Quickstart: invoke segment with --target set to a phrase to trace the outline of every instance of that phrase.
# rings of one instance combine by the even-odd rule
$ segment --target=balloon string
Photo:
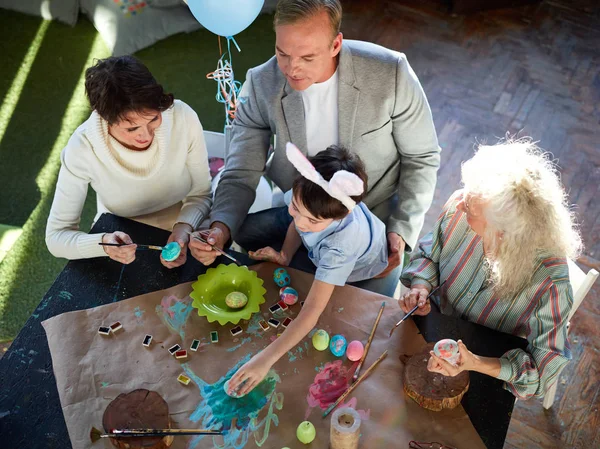
[[[219,50],[222,56],[219,58],[216,70],[207,74],[206,77],[217,81],[217,89],[216,100],[224,104],[226,117],[225,126],[230,125],[235,116],[239,100],[238,96],[242,86],[240,82],[235,80],[232,65],[231,43],[232,41],[240,53],[241,51],[235,39],[231,36],[227,36],[227,52],[222,54],[221,42],[219,36]]]

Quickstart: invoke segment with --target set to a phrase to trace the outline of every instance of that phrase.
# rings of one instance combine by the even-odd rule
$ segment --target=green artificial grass
[[[0,197],[0,224],[24,229],[22,233],[0,264],[0,341],[13,340],[67,261],[54,258],[47,250],[44,239],[46,221],[51,205],[60,164],[60,152],[75,129],[88,117],[90,112],[82,85],[83,70],[95,59],[109,56],[108,51],[90,22],[82,15],[74,28],[65,25],[0,9],[0,27],[3,31],[0,47],[2,62],[0,69],[0,176],[4,180]],[[193,33],[176,35],[136,53],[166,89],[195,109],[205,129],[222,132],[225,118],[223,105],[215,101],[216,83],[206,78],[207,73],[215,70],[219,55],[217,37],[204,29]],[[274,39],[271,15],[261,15],[248,29],[235,37],[243,52],[233,49],[233,66],[237,79],[243,82],[247,69],[263,62],[273,55]],[[95,214],[95,196],[91,188],[82,215],[81,229],[89,229]]]

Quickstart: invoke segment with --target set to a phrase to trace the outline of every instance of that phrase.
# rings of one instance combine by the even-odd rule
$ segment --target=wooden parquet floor
[[[430,229],[441,207],[452,192],[459,187],[461,162],[470,157],[477,142],[493,143],[507,135],[530,136],[557,159],[572,203],[576,205],[586,250],[583,260],[594,265],[600,257],[600,2],[596,0],[546,0],[532,5],[465,15],[450,15],[446,2],[431,0],[368,0],[345,0],[343,30],[345,38],[367,40],[405,53],[422,83],[431,105],[443,155],[434,202],[426,218],[424,230]],[[520,401],[515,406],[505,446],[509,449],[600,448],[599,414],[600,372],[600,285],[596,285],[574,317],[570,334],[573,358],[561,377],[557,396],[552,410],[544,411],[540,400]]]

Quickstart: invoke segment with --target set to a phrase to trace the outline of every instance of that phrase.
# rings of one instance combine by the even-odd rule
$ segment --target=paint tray
[[[229,323],[238,324],[240,320],[249,320],[253,313],[260,312],[260,305],[265,302],[265,296],[266,290],[263,286],[263,280],[258,277],[255,271],[250,270],[245,266],[219,264],[216,268],[209,268],[205,274],[199,276],[197,281],[192,284],[193,291],[189,294],[193,301],[192,306],[197,309],[199,316],[205,316],[209,322],[217,321],[222,325]],[[243,308],[237,309],[229,308],[225,302],[225,297],[230,293],[235,291],[243,292],[248,298],[248,302]]]

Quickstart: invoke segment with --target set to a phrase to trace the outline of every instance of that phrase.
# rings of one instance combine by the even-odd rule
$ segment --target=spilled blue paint
[[[239,344],[236,345],[230,348],[226,349],[227,352],[233,352],[238,349],[243,345],[246,343],[250,342],[253,340],[249,337],[244,337]]]
[[[249,353],[214,384],[208,384],[193,372],[187,363],[181,364],[184,371],[199,388],[202,400],[189,418],[192,422],[199,423],[198,427],[202,428],[223,430],[224,434],[219,438],[223,438],[223,444],[218,443],[213,436],[213,447],[221,449],[241,449],[248,443],[250,436],[254,436],[254,441],[258,447],[263,446],[269,435],[271,423],[278,426],[279,420],[273,409],[279,410],[283,409],[283,394],[275,392],[276,384],[280,382],[279,376],[271,369],[263,381],[248,394],[241,398],[233,398],[227,395],[224,390],[224,385],[235,373],[240,367],[250,359]],[[187,448],[194,449],[205,436],[196,436],[189,443]],[[259,415],[268,406],[266,415],[259,419]],[[258,433],[263,428],[262,436]]]

